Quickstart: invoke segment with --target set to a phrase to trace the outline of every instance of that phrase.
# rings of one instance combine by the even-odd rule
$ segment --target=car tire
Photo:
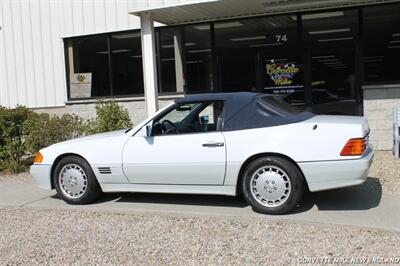
[[[282,214],[287,213],[294,209],[300,201],[303,195],[305,188],[305,184],[303,176],[299,169],[291,162],[283,158],[273,156],[269,157],[264,157],[256,159],[249,163],[243,172],[242,187],[243,196],[249,205],[251,205],[254,211],[265,214]]]
[[[53,172],[53,179],[58,196],[66,202],[70,204],[87,204],[93,202],[100,196],[102,192],[97,180],[88,162],[82,158],[77,156],[68,156],[61,159],[57,164]]]

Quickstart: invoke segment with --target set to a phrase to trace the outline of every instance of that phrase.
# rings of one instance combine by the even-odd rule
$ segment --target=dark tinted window
[[[69,78],[69,98],[72,99],[111,96],[134,95],[143,95],[144,89],[140,31],[125,32],[109,34],[99,34],[67,39],[65,41],[67,52],[67,63]]]
[[[287,57],[287,49],[297,46],[297,17],[289,15],[278,16],[244,19],[233,21],[223,21],[214,23],[215,37],[215,43],[218,78],[217,84],[219,89],[224,92],[247,91],[256,91],[269,90],[273,87],[279,86],[279,89],[287,89],[287,86],[283,87],[283,77],[275,74],[268,75],[266,68],[271,62],[276,63],[275,67],[286,66],[289,62],[290,65],[299,64],[298,58],[294,59]],[[292,85],[292,81],[285,80],[287,85]],[[295,80],[293,85],[298,85],[299,81]],[[276,78],[280,78],[276,82],[272,81]],[[301,74],[295,77],[301,77]]]
[[[311,96],[312,112],[319,114],[339,114],[354,115],[357,111],[357,90],[355,66],[355,42],[359,35],[358,30],[358,13],[355,8],[354,10],[343,10],[331,11],[307,14],[302,15],[303,27],[303,38],[306,44],[312,44],[311,49],[311,65],[308,70],[311,75]]]
[[[325,51],[322,49],[311,54],[311,74],[312,82],[311,86],[312,90],[312,112],[318,114],[334,114],[355,115],[357,111],[357,89],[355,67],[355,52],[354,47],[346,47],[342,44],[341,51]]]
[[[306,14],[302,15],[302,20],[304,29],[303,34],[304,42],[330,46],[331,45],[335,45],[339,50],[342,45],[350,44],[357,38],[358,30],[358,15],[357,10],[339,10],[337,11],[332,11],[317,13]]]
[[[187,26],[167,28],[160,28],[160,52],[161,56],[160,65],[161,78],[160,83],[160,90],[162,93],[175,92],[183,93],[184,92],[204,92],[210,90],[211,82],[211,59],[210,24],[198,24],[194,26]]]
[[[110,89],[108,61],[107,40],[106,36],[102,35],[97,35],[91,36],[77,38],[67,41],[68,49],[68,56],[70,80],[70,98],[86,98],[100,96],[108,96],[110,93]]]
[[[182,81],[181,86],[178,90],[177,88],[176,79],[176,70],[175,61],[180,60],[175,58],[175,49],[177,49],[175,42],[179,41],[177,36],[181,36],[182,29],[178,28],[160,28],[160,54],[159,71],[161,72],[160,89],[162,93],[174,92],[178,91],[183,92]],[[182,61],[178,61],[179,64]]]
[[[130,33],[120,33],[111,35],[111,49],[113,60],[113,95],[133,95],[135,94],[144,95],[143,69],[142,64],[141,41],[139,32],[134,32]]]
[[[199,24],[201,25],[189,26],[184,26],[185,46],[185,58],[184,56],[186,71],[184,75],[185,79],[186,89],[189,92],[205,92],[211,90],[211,67],[212,63],[211,56],[211,43],[210,24]]]
[[[385,6],[380,6],[368,7],[364,9],[364,37],[365,49],[364,56],[365,78],[367,82],[388,82],[399,81],[400,79],[398,72],[398,63],[400,60],[400,5],[389,5]]]

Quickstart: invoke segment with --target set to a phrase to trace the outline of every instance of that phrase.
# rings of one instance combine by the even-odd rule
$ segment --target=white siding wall
[[[138,11],[151,9],[155,9],[165,7],[170,7],[183,5],[200,3],[204,2],[208,2],[219,1],[217,0],[134,0],[135,4],[134,3],[134,8],[130,11]]]
[[[144,0],[135,1],[131,0],[0,0],[0,105],[10,107],[18,105],[25,105],[29,107],[41,107],[64,106],[66,99],[66,82],[65,73],[63,37],[140,28],[140,21],[138,17],[127,14]]]

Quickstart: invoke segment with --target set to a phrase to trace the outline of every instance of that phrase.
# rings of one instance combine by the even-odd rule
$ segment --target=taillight
[[[342,156],[353,156],[362,155],[365,151],[367,144],[367,142],[365,138],[353,138],[355,139],[350,139],[345,145],[342,150],[340,154]]]

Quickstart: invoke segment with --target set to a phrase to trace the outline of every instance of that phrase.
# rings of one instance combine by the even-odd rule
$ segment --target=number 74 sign
[[[286,42],[288,41],[287,34],[277,34],[275,35],[276,41],[277,43]]]

